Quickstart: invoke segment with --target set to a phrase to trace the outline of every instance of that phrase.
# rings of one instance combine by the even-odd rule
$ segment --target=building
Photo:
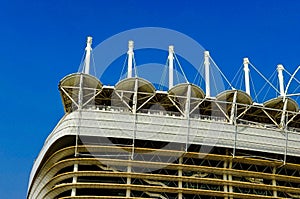
[[[239,90],[227,90],[214,97],[210,97],[209,74],[206,78],[206,91],[193,84],[187,82],[173,86],[173,46],[169,48],[170,83],[168,91],[157,91],[150,81],[132,76],[133,42],[129,42],[128,59],[128,77],[113,86],[105,86],[95,77],[89,74],[91,43],[90,36],[87,43],[84,72],[65,76],[59,84],[65,114],[48,137],[33,166],[29,181],[27,199],[48,198],[172,198],[184,199],[205,198],[300,198],[300,158],[300,119],[298,103],[285,95],[281,64],[278,68],[281,96],[261,104],[254,103],[249,94],[248,58],[244,60],[246,92]],[[205,52],[205,69],[209,70],[209,53]]]

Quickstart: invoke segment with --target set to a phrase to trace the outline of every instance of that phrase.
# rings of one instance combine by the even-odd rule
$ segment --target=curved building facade
[[[300,130],[300,118],[298,104],[292,99],[285,97],[279,97],[257,105],[246,92],[239,90],[230,90],[222,92],[215,97],[208,97],[202,89],[196,85],[188,83],[178,84],[166,91],[157,91],[150,81],[136,77],[129,77],[119,82],[114,86],[105,86],[97,78],[85,73],[77,73],[64,77],[59,84],[65,114],[48,137],[35,162],[30,175],[27,199],[46,198],[147,198],[178,199],[215,198],[229,199],[234,198],[300,198]]]

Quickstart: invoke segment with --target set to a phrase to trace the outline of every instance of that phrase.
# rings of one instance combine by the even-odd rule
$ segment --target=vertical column
[[[279,64],[278,66],[277,64],[277,69],[279,82],[280,92],[280,96],[283,97],[283,102],[284,104],[281,116],[280,127],[281,129],[285,128],[285,122],[286,112],[288,100],[285,95],[284,85],[284,81],[283,72],[284,68],[283,65]]]
[[[132,167],[130,163],[129,163],[127,167],[127,173],[130,174],[131,174]],[[130,197],[131,193],[131,189],[128,187],[126,190],[126,197]],[[127,185],[130,185],[131,183],[131,178],[129,175],[127,178]]]
[[[209,56],[209,51],[204,51],[204,58],[205,72],[205,76],[206,92],[206,97],[210,97],[210,65],[209,58],[210,54]]]
[[[185,116],[187,120],[187,132],[186,143],[185,150],[187,153],[188,149],[189,142],[190,128],[190,110],[191,94],[191,84],[188,85],[186,100],[185,107]]]
[[[233,123],[235,116],[235,112],[237,111],[235,111],[237,107],[236,106],[237,95],[237,91],[235,91],[233,98],[232,106],[231,109],[230,120],[230,124],[234,124]]]
[[[192,90],[191,84],[188,84],[188,87],[186,95],[185,110],[185,114],[186,118],[188,118],[190,113],[190,105]]]
[[[288,149],[288,139],[289,141],[288,136],[289,135],[285,125],[284,124],[283,131],[283,132],[285,136],[285,144],[284,159],[284,166],[286,163]]]
[[[223,181],[227,181],[227,174],[225,173],[223,173]],[[229,186],[225,185],[223,187],[224,192],[228,192],[228,187]],[[227,162],[225,159],[223,166],[224,169],[228,168],[227,167]],[[227,195],[226,197],[225,195],[224,199],[228,199]]]
[[[249,63],[249,59],[248,58],[244,58],[243,61],[244,66],[245,80],[245,89],[247,94],[250,95],[250,85],[249,70],[249,65],[248,67]]]
[[[169,88],[170,90],[173,86],[174,84],[173,82],[174,76],[173,72],[174,74],[174,46],[170,45],[169,48],[168,62],[169,64]]]
[[[281,116],[280,124],[280,128],[283,129],[285,128],[286,124],[286,111],[288,102],[288,98],[284,97],[283,98],[283,104],[284,102]]]
[[[280,96],[284,96],[285,95],[284,86],[284,81],[283,72],[284,68],[282,64],[278,64],[277,67],[278,76],[279,82],[280,92]]]
[[[128,43],[128,53],[127,51],[128,57],[128,68],[127,77],[130,78],[132,77],[133,60],[134,53],[133,51],[134,45],[134,43],[131,39]]]
[[[181,180],[182,174],[182,168],[178,169],[178,174],[179,178],[178,183],[178,188],[181,189],[182,189],[182,178]],[[182,199],[183,198],[182,194],[182,190],[179,190],[178,197],[178,199]],[[183,159],[182,155],[179,159],[179,163],[177,163],[181,165],[183,163]]]
[[[137,108],[137,104],[138,98],[137,100],[138,94],[138,86],[139,88],[138,82],[138,78],[135,78],[134,90],[133,101],[133,105],[132,110],[134,114],[135,114],[138,107]]]
[[[77,147],[78,145],[78,137],[80,132],[81,118],[81,111],[83,103],[83,76],[81,73],[80,77],[78,99],[78,105],[79,115],[80,113],[79,119],[76,137],[75,156],[76,158],[78,155]],[[84,72],[85,74],[89,74],[90,62],[90,56],[92,48],[91,47],[92,41],[92,37],[87,37],[87,45],[85,49],[86,50],[85,63]],[[78,164],[74,164],[73,172],[75,173],[72,180],[72,184],[76,184],[78,178],[76,173],[78,172]],[[71,192],[71,196],[76,196],[76,188],[72,188]]]
[[[77,178],[76,173],[73,177],[72,184],[76,184],[77,182]],[[72,188],[71,192],[71,196],[76,196],[76,188]],[[74,169],[73,170],[74,172],[78,172],[78,164],[74,164]]]
[[[227,186],[229,187],[229,193],[233,193],[233,189],[232,185]],[[229,169],[232,169],[232,159],[230,159],[229,164]],[[228,176],[228,181],[232,181],[232,176],[230,173]],[[231,196],[228,198],[233,199],[233,197]]]
[[[87,44],[85,50],[86,51],[85,62],[84,72],[85,74],[89,74],[90,70],[90,60],[92,48],[91,49],[92,41],[92,37],[88,36],[90,37],[87,37]]]
[[[134,116],[134,119],[133,124],[134,122],[133,129],[134,127],[133,131],[132,144],[132,149],[131,160],[133,160],[134,159],[135,145],[136,132],[137,126],[136,121],[137,123],[137,114],[136,114],[138,106],[138,91],[139,85],[138,78],[135,78],[134,92],[133,101],[132,111]]]
[[[84,81],[83,83],[84,78],[83,80],[83,76],[84,75],[80,74],[79,90],[78,97],[78,109],[82,109],[83,101],[83,87]]]
[[[276,167],[273,167],[273,173],[272,171],[273,175],[272,184],[273,186],[277,186],[275,177],[276,173]],[[274,189],[273,192],[273,196],[276,197],[277,197],[277,190]]]

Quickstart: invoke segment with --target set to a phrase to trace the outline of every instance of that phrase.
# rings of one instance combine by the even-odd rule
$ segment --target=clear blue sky
[[[241,66],[243,57],[248,56],[258,69],[268,77],[275,69],[277,64],[282,63],[291,73],[300,63],[300,0],[256,0],[248,1],[200,0],[174,1],[144,0],[138,1],[92,0],[88,1],[72,0],[30,0],[11,0],[0,2],[0,43],[1,71],[0,86],[1,92],[0,102],[1,106],[0,131],[1,135],[0,144],[0,199],[25,198],[30,170],[34,160],[38,154],[47,136],[64,113],[57,87],[59,80],[69,73],[76,72],[79,66],[85,44],[86,36],[93,35],[95,45],[117,33],[134,28],[151,26],[169,28],[183,33],[193,38],[211,52],[212,56],[230,80]]]

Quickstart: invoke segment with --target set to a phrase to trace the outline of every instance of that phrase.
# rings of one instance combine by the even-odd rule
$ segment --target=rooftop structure
[[[48,137],[33,166],[29,181],[27,199],[46,198],[175,198],[181,199],[196,198],[300,198],[300,166],[300,117],[298,103],[288,96],[284,87],[283,66],[278,64],[278,72],[280,96],[259,104],[254,102],[250,95],[249,72],[249,58],[244,58],[245,91],[233,89],[224,91],[215,96],[210,95],[210,55],[208,51],[204,51],[205,81],[205,92],[197,85],[187,82],[174,85],[173,76],[174,46],[170,46],[168,55],[169,87],[168,91],[158,91],[152,83],[145,79],[133,75],[134,43],[130,40],[128,47],[127,77],[113,86],[103,85],[98,78],[89,74],[92,38],[88,37],[83,71],[64,77],[59,83],[59,90],[61,94],[65,114]]]

